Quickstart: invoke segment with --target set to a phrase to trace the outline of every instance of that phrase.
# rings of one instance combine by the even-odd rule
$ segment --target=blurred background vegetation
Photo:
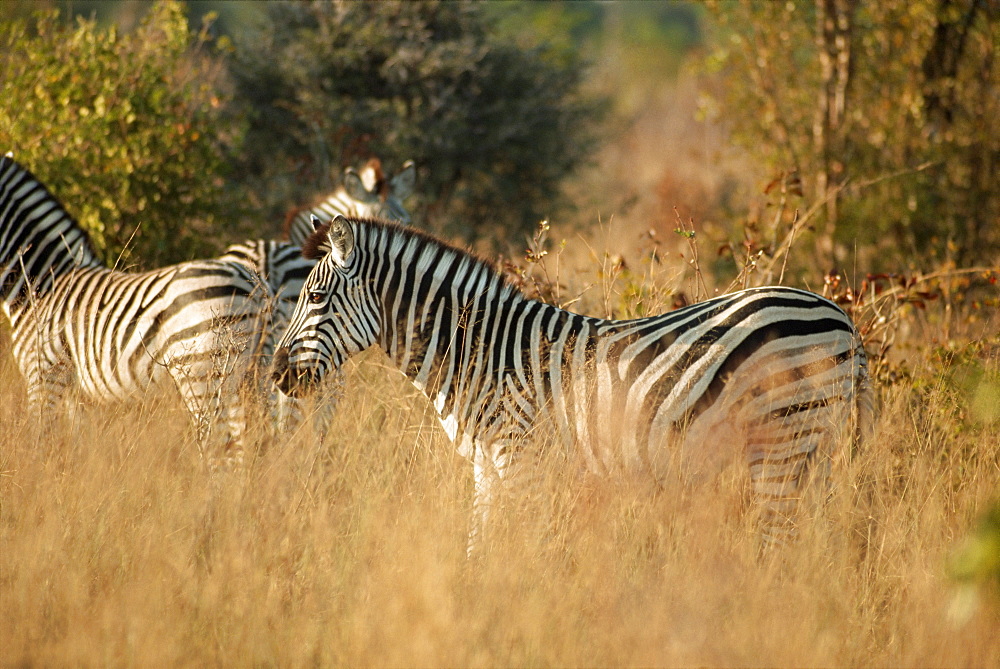
[[[0,75],[4,97],[0,110],[0,144],[49,186],[88,230],[108,264],[118,262],[128,243],[141,263],[154,266],[211,251],[212,231],[234,217],[237,200],[228,200],[222,187],[227,173],[227,146],[233,146],[239,131],[225,128],[215,84],[221,69],[207,57],[208,35],[190,32],[182,5],[154,4],[129,31],[84,17],[72,21],[56,9],[25,15],[5,4],[0,10]]]
[[[713,266],[719,276],[739,270],[739,254],[772,256],[795,225],[800,236],[796,257],[787,261],[798,275],[852,264],[870,271],[995,263],[1000,246],[1000,201],[994,183],[1000,144],[997,52],[1000,9],[983,0],[922,0],[876,4],[829,0],[806,3],[480,3],[136,2],[15,0],[0,7],[4,104],[0,112],[0,138],[71,206],[112,262],[128,244],[141,265],[182,259],[245,234],[272,235],[285,212],[335,188],[342,169],[377,154],[391,171],[410,158],[419,164],[421,198],[412,205],[424,227],[469,242],[518,245],[542,218],[581,229],[616,216],[620,223],[669,234],[681,218],[734,257]]]
[[[603,308],[620,316],[643,314],[653,270],[669,272],[680,304],[677,277],[695,270],[705,290],[776,281],[823,290],[851,308],[866,291],[893,294],[912,311],[940,297],[939,356],[927,378],[955,386],[957,401],[986,406],[998,401],[995,377],[959,374],[971,365],[993,370],[998,343],[951,347],[952,324],[963,319],[983,335],[997,305],[995,269],[1000,265],[1000,124],[1000,4],[986,0],[816,0],[812,2],[418,2],[111,2],[100,0],[8,0],[0,5],[0,143],[48,184],[91,233],[108,262],[150,267],[205,254],[246,236],[277,237],[286,212],[334,189],[343,168],[377,155],[391,174],[410,158],[418,164],[418,194],[408,204],[417,226],[519,259],[527,243],[538,260],[557,236],[579,235],[586,252],[565,261],[593,274],[594,258],[618,283],[618,301]],[[965,558],[959,571],[969,580],[977,568],[996,575],[998,560]],[[969,430],[998,424],[997,413],[983,410],[968,417]],[[996,513],[982,522],[982,545],[995,546]],[[558,301],[563,279],[556,277],[545,295]],[[544,218],[554,223],[542,236],[531,234]]]

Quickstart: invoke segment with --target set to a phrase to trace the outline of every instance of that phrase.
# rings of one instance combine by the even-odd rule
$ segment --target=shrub
[[[994,184],[1000,141],[995,120],[1000,110],[996,40],[1000,17],[994,5],[974,0],[926,0],[861,3],[833,0],[814,3],[757,3],[749,2],[712,4],[716,40],[707,64],[721,76],[718,105],[753,158],[774,173],[792,174],[804,195],[801,212],[815,211],[808,224],[815,229],[815,262],[822,268],[848,263],[858,247],[861,266],[889,268],[927,262],[994,263],[1000,248],[1000,197]]]
[[[181,3],[160,1],[146,15],[134,31],[125,34],[82,18],[71,24],[54,11],[38,12],[30,18],[0,19],[0,68],[4,73],[4,103],[0,108],[0,151],[12,151],[17,160],[30,167],[89,232],[105,262],[114,263],[127,258],[152,267],[203,253],[210,249],[205,233],[222,224],[231,208],[221,188],[225,158],[220,138],[237,139],[223,127],[212,67],[203,56],[206,34],[191,35]]]

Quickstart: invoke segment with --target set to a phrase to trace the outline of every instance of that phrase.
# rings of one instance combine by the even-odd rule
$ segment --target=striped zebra
[[[270,298],[255,272],[243,264],[218,260],[197,260],[142,273],[127,273],[106,268],[98,258],[86,233],[29,171],[7,155],[0,160],[0,279],[4,312],[12,326],[12,354],[25,380],[30,408],[46,421],[72,392],[80,399],[99,402],[119,402],[140,396],[151,388],[174,385],[193,417],[202,455],[210,444],[225,444],[225,458],[240,457],[246,420],[240,394],[259,344],[260,322]],[[213,446],[209,457],[221,455]]]
[[[629,471],[662,483],[674,466],[695,472],[743,459],[761,516],[761,536],[764,547],[786,542],[795,534],[794,515],[808,479],[828,479],[828,462],[847,424],[862,430],[873,414],[864,348],[853,322],[835,304],[812,293],[785,287],[758,288],[722,296],[663,315],[627,321],[604,320],[571,313],[524,296],[486,262],[422,233],[383,221],[337,218],[318,227],[302,248],[306,257],[317,260],[275,356],[275,380],[286,394],[301,395],[354,354],[376,344],[432,403],[449,437],[473,464],[475,479],[474,517],[469,542],[472,551],[504,477],[522,476],[517,461],[527,462],[525,434],[544,421],[599,474]]]
[[[387,180],[378,158],[371,158],[358,173],[352,167],[345,170],[342,184],[332,195],[309,207],[293,211],[285,223],[289,242],[270,240],[248,240],[228,247],[219,260],[242,263],[263,278],[272,301],[267,319],[261,321],[265,328],[261,334],[260,353],[263,360],[259,368],[263,370],[271,359],[278,333],[287,326],[304,282],[315,262],[302,256],[301,246],[314,230],[310,220],[313,215],[327,220],[337,215],[384,218],[407,225],[412,221],[402,202],[414,192],[415,169],[413,161],[407,161],[396,175]],[[286,431],[301,421],[301,413],[294,401],[283,395],[276,397],[270,395],[269,402],[278,432]],[[319,433],[324,432],[332,409],[332,400],[316,417]],[[335,398],[342,386],[342,375],[338,374],[329,384],[327,401]],[[272,386],[268,377],[266,387],[269,391]]]
[[[398,173],[391,178],[387,178],[382,169],[381,161],[377,158],[370,158],[359,172],[349,167],[345,169],[341,186],[330,196],[314,205],[292,211],[286,220],[285,231],[291,243],[300,246],[313,234],[312,215],[327,221],[338,215],[362,218],[382,218],[410,225],[411,217],[402,202],[413,193],[416,177],[414,161],[406,161]]]

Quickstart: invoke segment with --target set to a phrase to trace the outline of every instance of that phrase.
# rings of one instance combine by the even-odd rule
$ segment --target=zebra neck
[[[389,280],[382,296],[383,311],[381,321],[380,344],[399,369],[433,401],[446,386],[456,384],[462,373],[499,335],[496,331],[507,315],[526,299],[487,266],[461,257],[450,257],[443,255],[422,258],[428,270],[425,274],[416,273],[413,277],[402,276],[402,281]]]
[[[103,267],[95,252],[86,233],[65,210],[57,199],[29,172],[5,157],[0,164],[0,295],[9,309],[49,290],[55,279],[69,271],[80,268]]]
[[[546,355],[556,341],[575,341],[580,335],[589,340],[599,320],[572,313],[525,297],[492,272],[482,283],[474,278],[461,293],[445,290],[422,292],[409,301],[402,299],[400,308],[387,310],[382,345],[395,364],[432,403],[449,437],[458,444],[460,453],[470,452],[466,439],[491,428],[484,423],[513,383],[525,412],[535,414],[544,400],[536,394],[537,385],[524,379],[523,370],[530,365],[529,358]]]

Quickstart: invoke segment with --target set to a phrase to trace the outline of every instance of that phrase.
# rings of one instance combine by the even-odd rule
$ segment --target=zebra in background
[[[240,459],[246,423],[240,393],[259,345],[260,319],[267,311],[270,297],[254,271],[241,263],[201,259],[142,273],[127,273],[106,268],[98,258],[86,233],[43,185],[8,154],[0,160],[0,279],[4,313],[12,324],[12,354],[25,380],[30,408],[46,421],[72,391],[81,399],[115,403],[140,396],[150,388],[175,384],[196,425],[200,453],[214,459],[219,455],[213,444],[225,444],[225,459]]]
[[[380,218],[398,222],[408,226],[411,222],[411,217],[402,202],[414,193],[416,170],[413,161],[406,161],[398,173],[391,178],[387,178],[382,169],[381,161],[377,158],[370,158],[359,173],[350,167],[345,169],[342,184],[332,195],[314,205],[294,210],[288,216],[285,225],[285,231],[291,243],[301,247],[314,231],[311,219],[313,215],[322,220],[330,220],[337,215],[361,218]]]
[[[347,357],[377,344],[430,401],[459,453],[473,462],[476,489],[469,551],[473,551],[502,481],[531,476],[529,446],[522,437],[543,421],[597,473],[630,472],[662,483],[674,468],[703,473],[743,459],[761,518],[763,547],[784,543],[794,535],[796,508],[810,478],[828,482],[828,461],[848,424],[856,439],[873,419],[873,402],[862,341],[852,321],[835,304],[812,293],[785,287],[758,288],[722,296],[663,315],[627,321],[606,320],[574,314],[524,296],[486,262],[422,233],[383,221],[337,218],[318,227],[303,247],[306,257],[319,261],[304,284],[301,298],[275,354],[275,379],[282,391],[298,396],[342,365]]]
[[[265,369],[272,356],[277,336],[287,325],[305,280],[315,262],[302,256],[301,246],[314,230],[310,218],[314,216],[327,220],[337,215],[384,218],[408,225],[412,219],[402,203],[414,192],[416,166],[408,160],[396,175],[387,180],[378,158],[371,158],[358,173],[352,168],[345,169],[342,185],[330,196],[311,206],[293,211],[286,220],[285,231],[290,241],[250,240],[229,246],[219,260],[242,263],[262,277],[272,301],[261,335],[260,352],[263,362],[257,368]],[[263,389],[268,397],[276,432],[285,432],[302,421],[301,413],[295,401],[282,394],[276,397],[271,390],[273,386],[268,377]],[[316,417],[317,430],[322,436],[331,417],[333,405],[343,385],[343,374],[338,374],[329,383],[323,405]]]

